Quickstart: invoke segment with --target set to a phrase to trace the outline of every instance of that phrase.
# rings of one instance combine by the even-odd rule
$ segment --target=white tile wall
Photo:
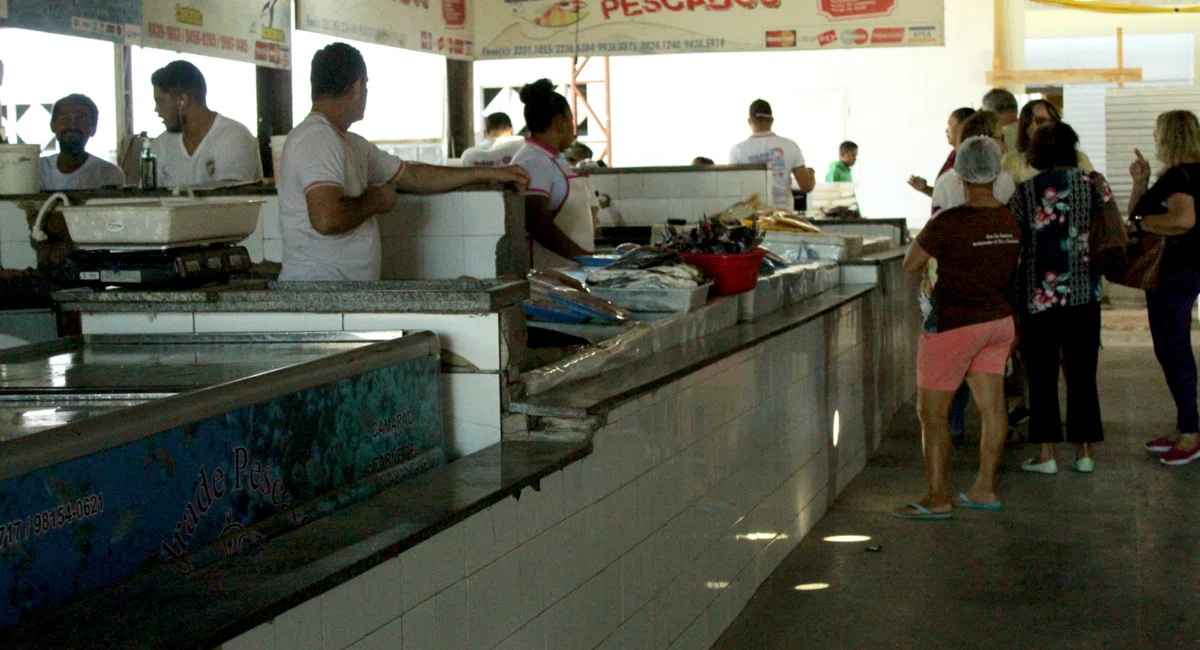
[[[195,313],[195,333],[256,332],[318,332],[341,331],[343,327],[341,314],[311,313]]]
[[[87,334],[155,334],[194,333],[193,313],[130,314],[126,313],[84,313],[82,317],[82,333]]]
[[[863,373],[861,333],[837,328],[864,325],[855,312],[813,322],[766,348],[744,352],[685,379],[689,388],[657,391],[652,398],[612,411],[622,416],[596,434],[592,455],[541,481],[541,492],[526,488],[518,500],[506,499],[360,577],[225,645],[236,650],[349,647],[358,650],[434,648],[568,649],[573,648],[707,648],[733,620],[756,590],[825,512],[829,500],[864,466],[868,449],[862,415],[845,418],[838,448],[833,449],[824,401],[826,380],[852,394]],[[831,345],[844,349],[832,369],[825,367],[826,331],[838,333]],[[677,420],[677,430],[660,434],[665,417]],[[788,363],[789,372],[767,371],[766,365]],[[767,376],[785,386],[758,385]],[[347,611],[357,601],[360,611]]]
[[[498,314],[476,315],[446,314],[345,314],[343,326],[346,331],[370,331],[393,330],[431,331],[438,335],[444,351],[449,351],[466,363],[485,371],[500,370],[500,327]]]
[[[617,173],[594,176],[592,181],[597,190],[609,195],[621,214],[624,225],[649,225],[663,223],[669,218],[682,218],[694,221],[706,214],[714,214],[754,194],[766,197],[768,178],[766,170],[716,171]]]

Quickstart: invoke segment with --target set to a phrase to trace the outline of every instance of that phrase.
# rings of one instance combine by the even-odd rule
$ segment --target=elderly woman
[[[1152,440],[1145,445],[1148,451],[1163,454],[1161,462],[1168,465],[1184,465],[1200,457],[1200,415],[1197,411],[1197,372],[1190,337],[1193,307],[1200,290],[1200,235],[1196,228],[1196,203],[1200,196],[1200,123],[1195,114],[1185,111],[1171,111],[1158,116],[1155,134],[1157,155],[1164,168],[1153,187],[1149,187],[1151,167],[1138,151],[1131,169],[1134,185],[1130,202],[1131,223],[1135,229],[1168,236],[1156,289],[1146,292],[1149,319],[1154,349],[1177,407],[1177,433]]]
[[[1010,212],[995,198],[993,185],[1000,173],[1001,146],[991,138],[975,137],[961,142],[954,167],[968,194],[964,205],[939,213],[921,231],[905,259],[904,269],[922,275],[931,260],[937,260],[940,278],[932,290],[932,318],[918,344],[918,408],[922,429],[928,486],[926,497],[895,510],[894,516],[906,519],[950,519],[953,507],[999,510],[1002,504],[995,491],[994,476],[1005,441],[1006,417],[1003,381],[1005,366],[1014,335],[1014,323],[1007,295],[1020,252],[1020,232]],[[979,474],[973,486],[952,499],[947,474],[951,440],[947,420],[955,392],[966,379],[983,421]]]
[[[1032,143],[1037,130],[1062,123],[1061,115],[1055,105],[1045,100],[1034,100],[1023,106],[1019,116],[1017,150],[1006,155],[1003,162],[1003,168],[1012,178],[1017,186],[1031,179],[1043,170],[1032,164],[1031,157]],[[1075,165],[1085,172],[1093,172],[1094,168],[1088,156],[1080,151],[1076,151],[1077,160]]]
[[[1096,378],[1100,339],[1100,311],[1101,283],[1099,269],[1091,264],[1089,256],[1089,235],[1092,223],[1118,210],[1106,180],[1100,174],[1079,168],[1078,137],[1070,126],[1060,122],[1038,129],[1029,148],[1029,160],[1035,168],[1045,170],[1020,186],[1009,204],[1022,230],[1022,258],[1015,285],[1021,350],[1028,374],[1030,418],[1028,442],[1040,444],[1040,455],[1021,464],[1024,471],[1046,474],[1058,473],[1054,446],[1063,441],[1058,388],[1060,368],[1064,370],[1067,389],[1067,440],[1077,445],[1074,468],[1081,473],[1094,471],[1093,445],[1104,440]]]

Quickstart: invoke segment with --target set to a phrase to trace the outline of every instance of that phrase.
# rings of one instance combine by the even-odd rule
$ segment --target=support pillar
[[[994,70],[1025,70],[1025,18],[1026,0],[993,0],[994,10]],[[1025,84],[1010,83],[1003,86],[1015,94],[1024,94]]]
[[[473,126],[474,113],[473,104],[474,95],[473,72],[473,63],[469,61],[460,61],[447,58],[446,63],[447,134],[447,158],[460,158],[465,150],[474,145],[475,133]]]
[[[273,178],[277,172],[273,167],[273,159],[270,146],[271,137],[288,134],[293,126],[293,113],[292,74],[290,70],[258,66],[256,71],[257,106],[258,118],[257,130],[264,177]]]

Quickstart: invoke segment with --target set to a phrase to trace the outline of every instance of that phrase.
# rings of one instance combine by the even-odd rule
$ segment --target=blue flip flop
[[[893,513],[893,517],[901,519],[912,520],[946,520],[952,518],[952,513],[935,513],[923,506],[917,503],[908,503],[903,507],[918,510],[918,514],[911,514]]]
[[[986,511],[1002,511],[1002,502],[988,503],[981,503],[975,502],[968,498],[964,492],[960,492],[958,497],[961,501],[953,506],[962,508]]]

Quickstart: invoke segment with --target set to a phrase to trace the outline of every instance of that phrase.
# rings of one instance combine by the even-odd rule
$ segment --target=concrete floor
[[[1143,441],[1174,428],[1174,407],[1142,327],[1107,327],[1100,365],[1100,392],[1107,442],[1099,447],[1095,475],[1080,475],[1069,470],[1073,447],[1059,447],[1060,473],[1053,477],[1020,472],[1019,461],[1036,453],[1031,446],[1006,450],[999,483],[1006,510],[1000,513],[957,510],[951,521],[900,521],[889,516],[890,510],[922,494],[924,483],[918,427],[912,407],[894,422],[883,446],[816,527],[770,577],[714,647],[722,649],[761,648],[1171,648],[1200,647],[1200,463],[1167,468],[1141,450]],[[967,488],[977,463],[978,417],[970,415],[967,445],[954,449],[952,489]],[[849,534],[871,536],[866,543],[830,543],[823,537]],[[795,585],[827,582],[828,589],[797,592]]]

